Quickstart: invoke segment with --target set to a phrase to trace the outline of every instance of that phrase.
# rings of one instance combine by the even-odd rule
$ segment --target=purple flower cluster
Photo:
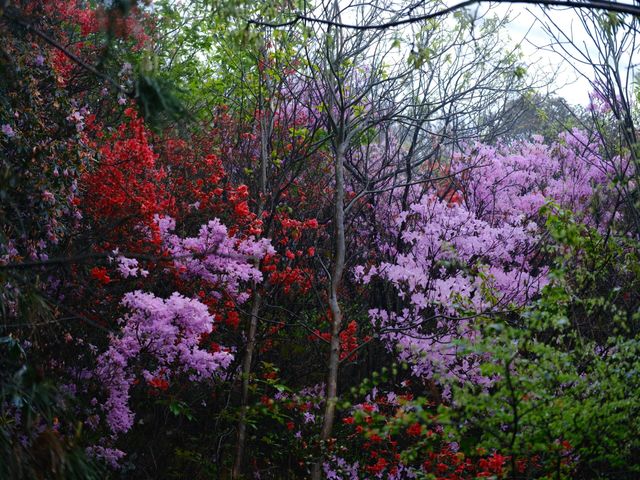
[[[158,217],[156,220],[164,243],[178,268],[184,271],[184,275],[191,278],[199,278],[218,287],[218,291],[209,292],[214,296],[220,296],[222,289],[240,303],[245,302],[249,295],[243,290],[242,285],[247,282],[262,282],[262,273],[253,263],[268,254],[276,253],[268,239],[257,240],[252,237],[241,239],[229,236],[227,228],[216,218],[201,226],[197,237],[181,238],[173,233],[175,222],[171,217]]]
[[[484,359],[464,352],[459,340],[475,341],[479,335],[476,325],[478,316],[519,307],[536,295],[547,282],[546,269],[538,254],[543,232],[539,210],[550,201],[573,211],[586,222],[599,228],[607,217],[606,201],[596,202],[600,211],[592,211],[593,196],[614,197],[606,193],[617,171],[629,169],[628,160],[617,158],[606,163],[598,152],[599,147],[581,131],[562,133],[557,143],[547,147],[538,136],[533,141],[495,147],[478,144],[472,145],[464,152],[453,155],[450,167],[452,180],[434,186],[406,211],[398,214],[388,229],[401,235],[405,248],[397,252],[395,241],[381,241],[380,251],[390,253],[390,260],[368,268],[359,265],[354,271],[356,278],[367,284],[374,276],[392,284],[402,300],[402,307],[395,311],[372,309],[369,317],[381,331],[389,349],[397,352],[401,359],[410,363],[416,376],[427,378],[437,376],[489,386],[491,379],[480,376],[479,365]]]
[[[118,336],[112,336],[108,350],[99,356],[96,375],[108,391],[107,401],[103,405],[108,425],[114,434],[124,433],[133,426],[134,415],[129,406],[129,391],[136,378],[136,359],[143,353],[153,359],[153,365],[144,365],[142,375],[147,382],[155,378],[169,379],[180,373],[186,373],[191,381],[202,381],[213,377],[216,372],[229,366],[233,356],[227,351],[209,352],[199,347],[201,336],[212,332],[214,318],[208,313],[207,306],[196,300],[187,298],[177,293],[165,300],[150,293],[135,291],[126,294],[121,303],[131,311],[118,321],[123,325]]]

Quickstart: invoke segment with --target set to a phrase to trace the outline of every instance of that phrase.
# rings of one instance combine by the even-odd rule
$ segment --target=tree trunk
[[[260,293],[255,291],[251,312],[246,351],[243,359],[242,372],[241,406],[240,417],[238,423],[238,430],[235,460],[232,475],[233,479],[242,478],[244,453],[246,442],[246,416],[248,409],[250,379],[253,354],[255,348],[258,318],[262,300]]]
[[[339,302],[338,293],[341,284],[345,263],[345,229],[344,206],[344,158],[346,150],[346,143],[340,143],[336,151],[335,168],[335,178],[336,182],[334,218],[334,246],[335,250],[329,296],[329,304],[331,316],[331,333],[324,415],[320,438],[321,442],[325,445],[330,438],[335,420],[340,353],[340,334],[342,327],[342,314]],[[322,476],[322,455],[313,466],[312,475],[312,480],[320,480]]]

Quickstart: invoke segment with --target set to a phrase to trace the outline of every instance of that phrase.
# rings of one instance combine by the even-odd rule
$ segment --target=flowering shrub
[[[485,478],[508,478],[512,459],[495,451],[491,453],[481,450],[464,451],[457,442],[449,440],[445,429],[439,423],[439,416],[433,404],[421,397],[415,397],[409,392],[382,391],[377,387],[373,387],[367,396],[368,401],[353,405],[342,419],[339,437],[331,447],[331,454],[328,461],[324,463],[324,471],[327,477],[337,479],[383,478],[404,479],[427,477],[442,480],[455,480]],[[521,474],[536,463],[534,459],[519,458],[515,462],[517,474]]]
[[[158,230],[164,246],[169,255],[174,258],[173,262],[180,273],[189,278],[197,278],[202,280],[213,287],[217,287],[218,291],[212,291],[213,296],[221,296],[223,290],[229,296],[240,303],[244,302],[247,298],[247,294],[241,290],[241,285],[245,283],[262,281],[262,273],[251,263],[275,252],[267,239],[256,240],[249,238],[241,240],[229,236],[227,229],[217,218],[200,227],[197,237],[181,238],[172,233],[175,228],[175,221],[169,217],[157,218]]]
[[[116,434],[127,432],[132,426],[134,418],[128,404],[129,390],[137,378],[136,359],[144,354],[152,358],[141,367],[140,375],[149,385],[166,390],[170,378],[184,372],[191,381],[200,381],[212,378],[215,373],[229,366],[233,357],[231,353],[224,351],[211,352],[200,348],[201,337],[212,332],[214,320],[205,305],[196,300],[188,299],[177,293],[164,300],[152,294],[136,291],[124,296],[122,303],[132,311],[119,321],[122,325],[120,334],[111,339],[109,349],[98,358],[96,376],[108,390],[108,398],[104,405],[106,420],[112,432]]]
[[[600,201],[596,211],[591,208],[594,198],[607,192],[614,171],[598,156],[598,145],[590,143],[584,132],[575,131],[561,134],[558,143],[550,147],[541,143],[541,138],[500,149],[476,144],[466,152],[456,155],[447,171],[460,172],[399,214],[393,228],[398,231],[404,246],[389,262],[384,261],[367,269],[363,265],[355,268],[355,277],[366,284],[374,277],[390,282],[402,301],[398,310],[370,309],[370,319],[381,331],[389,348],[398,351],[398,358],[410,362],[416,375],[429,379],[435,376],[463,381],[471,380],[487,388],[492,380],[480,374],[478,366],[482,358],[464,353],[457,340],[479,338],[477,315],[516,310],[535,298],[547,282],[546,267],[540,256],[544,232],[539,211],[549,200],[574,210],[588,223],[605,229],[607,214],[606,203]],[[394,252],[394,245],[386,244],[381,250]]]

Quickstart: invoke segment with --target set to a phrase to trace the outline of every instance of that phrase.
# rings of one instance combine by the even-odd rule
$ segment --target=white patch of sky
[[[520,43],[525,61],[535,68],[539,68],[548,74],[555,74],[555,79],[548,88],[551,93],[564,98],[571,104],[586,106],[589,101],[589,95],[591,88],[588,80],[593,74],[586,65],[578,65],[569,62],[551,47],[554,41],[538,19],[543,19],[542,9],[538,7],[528,7],[521,5],[510,5],[502,4],[494,7],[497,14],[508,14],[512,20],[508,28],[509,34],[514,42]],[[564,30],[572,33],[573,39],[579,44],[588,47],[590,40],[589,36],[582,26],[574,11],[565,9],[555,9],[549,13],[556,24]]]
[[[508,13],[513,20],[507,29],[514,42],[521,42],[523,53],[527,63],[534,64],[557,72],[550,89],[555,95],[563,97],[571,104],[586,106],[589,102],[589,94],[594,90],[589,81],[594,81],[595,76],[593,68],[585,58],[590,57],[599,61],[594,40],[583,24],[576,10],[568,8],[544,9],[538,6],[515,5],[503,3],[491,8],[500,14]],[[637,32],[623,25],[616,34],[616,43],[622,45],[619,64],[622,80],[626,85],[628,97],[633,100],[632,92],[633,82],[637,75],[636,65],[638,61],[633,58],[640,44],[636,38]],[[554,36],[564,41],[568,52],[561,55]],[[602,32],[602,27],[593,25],[587,21],[588,29],[593,32]],[[553,35],[549,33],[543,24],[547,24]],[[569,38],[574,46],[569,45]],[[629,22],[629,16],[624,20]]]

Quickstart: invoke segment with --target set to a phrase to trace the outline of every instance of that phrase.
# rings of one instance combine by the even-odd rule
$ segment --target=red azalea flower
[[[105,267],[95,267],[90,270],[90,272],[91,276],[98,281],[103,284],[108,284],[111,280],[107,273],[107,271]]]
[[[407,430],[407,434],[410,436],[419,436],[422,432],[422,426],[418,423],[417,422],[408,427]]]

